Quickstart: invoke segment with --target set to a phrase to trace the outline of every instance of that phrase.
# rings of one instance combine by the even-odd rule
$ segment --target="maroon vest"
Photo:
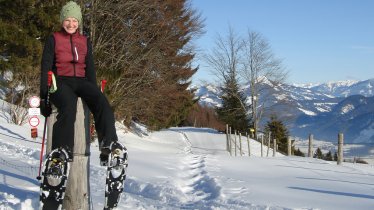
[[[54,33],[55,45],[55,53],[57,73],[58,76],[68,76],[85,77],[85,66],[86,68],[85,60],[87,53],[87,38],[79,33],[71,34],[70,34],[63,31]]]

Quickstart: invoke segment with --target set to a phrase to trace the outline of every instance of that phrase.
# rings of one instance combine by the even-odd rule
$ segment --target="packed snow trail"
[[[185,132],[180,132],[182,140],[186,142],[185,153],[185,157],[183,158],[179,167],[181,169],[178,178],[179,178],[178,183],[182,192],[186,194],[189,199],[186,203],[182,208],[204,208],[208,204],[218,198],[220,194],[220,186],[217,185],[214,178],[210,177],[208,173],[205,168],[206,167],[205,162],[206,155],[199,154],[193,152],[192,145]]]

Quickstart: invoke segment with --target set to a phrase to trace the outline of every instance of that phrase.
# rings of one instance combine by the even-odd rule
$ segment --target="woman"
[[[69,158],[72,162],[72,155],[74,144],[74,125],[76,114],[77,97],[81,97],[83,101],[87,104],[94,117],[95,122],[95,126],[98,136],[101,153],[100,158],[104,165],[110,152],[109,147],[111,143],[118,140],[115,128],[115,121],[113,112],[107,100],[100,90],[97,85],[91,44],[87,37],[81,34],[82,28],[82,16],[80,8],[75,2],[69,1],[62,9],[60,15],[60,19],[62,26],[61,30],[48,37],[45,44],[42,57],[41,72],[40,95],[42,100],[41,109],[43,116],[48,117],[51,113],[51,108],[47,106],[46,101],[48,90],[47,83],[48,71],[52,70],[56,76],[57,91],[50,94],[50,101],[57,107],[58,111],[57,120],[53,127],[52,144],[52,149],[59,148],[65,148],[70,156]]]

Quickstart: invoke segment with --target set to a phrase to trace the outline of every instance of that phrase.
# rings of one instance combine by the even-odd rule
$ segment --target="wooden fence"
[[[251,156],[251,151],[253,150],[251,147],[251,143],[254,139],[250,138],[250,135],[247,133],[243,134],[235,130],[233,131],[227,124],[226,127],[226,149],[230,154],[232,156],[244,156],[242,155]],[[273,151],[273,156],[276,156],[277,148],[277,146],[276,139],[272,139],[272,142],[270,136],[268,136],[267,141],[268,139],[266,146],[264,143],[264,135],[258,135],[260,136],[259,140],[255,140],[261,143],[261,157],[265,156],[264,155],[264,147],[267,147],[267,151],[266,156],[269,156],[270,149],[271,150]]]
[[[251,156],[251,152],[250,141],[257,141],[261,144],[261,149],[260,153],[262,158],[265,155],[263,150],[265,146],[267,149],[266,155],[268,158],[270,150],[274,151],[273,152],[272,156],[275,157],[278,149],[277,140],[271,138],[271,133],[270,131],[266,137],[265,134],[259,135],[259,139],[251,139],[247,133],[244,135],[246,139],[247,145],[247,151],[243,150],[242,144],[242,134],[236,131],[237,130],[232,131],[232,128],[228,125],[226,125],[226,149],[230,154],[232,156],[238,156],[238,154],[241,156],[246,155]],[[337,164],[340,165],[343,161],[343,151],[344,137],[343,133],[338,133],[338,145],[337,160]],[[307,157],[313,157],[313,136],[311,133],[309,136],[308,155]],[[291,156],[292,154],[292,144],[293,142],[290,136],[287,139],[287,153],[284,155]],[[267,140],[267,145],[264,144],[264,140]],[[272,141],[272,146],[271,144]]]

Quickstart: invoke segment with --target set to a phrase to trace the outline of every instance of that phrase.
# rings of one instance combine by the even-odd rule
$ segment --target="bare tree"
[[[271,47],[268,41],[258,32],[248,30],[247,36],[243,43],[244,43],[243,50],[243,68],[241,70],[241,75],[245,81],[248,81],[250,90],[250,98],[252,106],[251,112],[253,121],[253,126],[255,137],[257,136],[258,125],[261,119],[266,106],[266,97],[272,93],[271,89],[283,82],[287,76],[287,73],[282,65],[282,60],[276,58],[272,51]]]
[[[269,111],[268,109],[270,104],[268,100],[273,92],[274,88],[282,83],[287,78],[287,73],[282,64],[282,60],[275,57],[269,43],[260,33],[248,30],[246,37],[241,37],[234,33],[233,29],[229,27],[228,35],[224,38],[219,35],[216,41],[215,47],[210,54],[205,56],[205,60],[212,69],[212,73],[217,76],[220,82],[227,83],[232,77],[232,75],[239,75],[237,81],[242,82],[249,85],[249,92],[244,95],[249,95],[249,106],[245,100],[241,100],[241,108],[250,114],[252,122],[251,126],[254,130],[255,137],[257,137],[258,128],[265,111]],[[238,94],[237,96],[238,100],[240,97]]]
[[[40,75],[33,73],[34,69],[31,67],[25,68],[23,72],[14,74],[10,72],[7,73],[11,75],[6,82],[6,86],[8,90],[6,96],[6,100],[9,104],[5,111],[9,114],[8,122],[13,123],[18,125],[22,125],[26,123],[28,119],[28,99],[32,96],[37,92],[38,84],[38,76]]]
[[[244,44],[242,39],[236,35],[233,29],[229,26],[228,35],[225,37],[218,35],[215,46],[210,54],[204,55],[207,62],[212,68],[212,73],[217,76],[221,83],[222,94],[222,106],[217,111],[221,120],[239,130],[245,131],[248,127],[248,107],[245,102],[245,97],[239,86],[239,72],[242,65],[242,55]]]
[[[234,32],[232,27],[229,27],[228,33],[227,37],[223,37],[218,34],[215,42],[215,46],[210,54],[205,54],[205,58],[208,64],[213,68],[212,73],[217,76],[219,80],[224,81],[228,79],[229,72],[238,72],[238,68],[240,59],[240,55],[239,54],[242,46],[240,38]]]
[[[213,48],[211,53],[204,55],[204,57],[209,66],[212,67],[212,73],[217,77],[221,84],[219,85],[221,86],[226,83],[227,83],[235,77],[235,80],[239,81],[238,74],[239,74],[242,60],[243,40],[239,37],[235,33],[232,27],[229,27],[228,34],[225,38],[220,35],[218,35],[215,43],[215,47]],[[241,107],[245,110],[245,104],[241,102]],[[239,96],[234,96],[237,97],[239,100]]]

